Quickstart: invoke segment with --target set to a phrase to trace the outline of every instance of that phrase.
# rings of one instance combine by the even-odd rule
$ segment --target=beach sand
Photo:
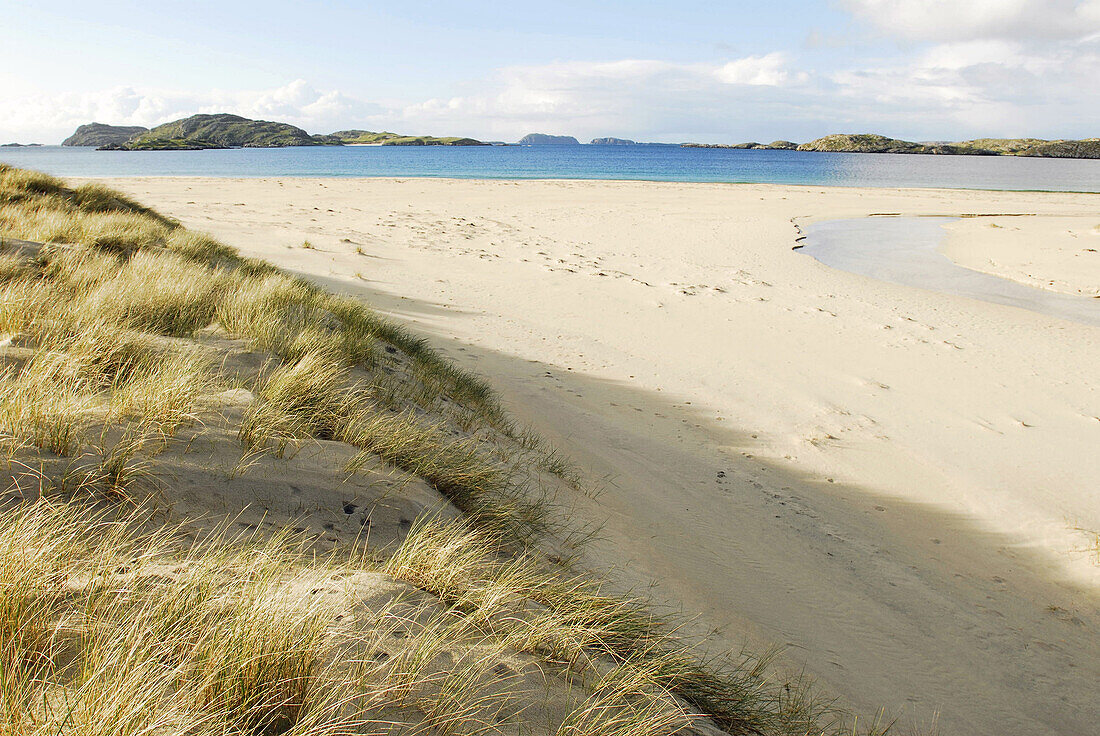
[[[1095,204],[1092,213],[1069,217],[997,217],[965,219],[949,226],[949,237],[940,251],[960,265],[1023,283],[1027,285],[1073,295],[1100,297],[1100,212]]]
[[[1085,734],[1100,721],[1100,596],[1100,566],[1083,529],[1100,529],[1100,329],[1021,310],[895,285],[833,270],[796,251],[797,223],[878,213],[1038,215],[967,219],[953,226],[943,250],[960,264],[1072,292],[1094,286],[1075,265],[1098,254],[1067,255],[1066,248],[1095,247],[1097,195],[706,184],[339,179],[130,179],[107,182],[193,227],[334,289],[363,296],[426,335],[448,355],[489,377],[514,415],[533,426],[605,483],[601,495],[574,499],[577,515],[604,524],[589,560],[616,580],[693,614],[721,643],[788,644],[785,660],[864,713],[883,708],[909,722],[938,720],[943,734]]]

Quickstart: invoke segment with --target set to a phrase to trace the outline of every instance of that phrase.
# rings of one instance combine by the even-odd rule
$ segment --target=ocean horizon
[[[1100,192],[1100,160],[975,156],[835,153],[770,150],[687,148],[671,145],[555,145],[513,146],[382,146],[247,148],[197,151],[99,151],[89,148],[54,146],[0,148],[0,162],[63,176],[94,177],[158,176],[235,177],[419,177],[473,179],[555,179],[722,183],[742,183],[885,188],[941,188],[1037,191]]]

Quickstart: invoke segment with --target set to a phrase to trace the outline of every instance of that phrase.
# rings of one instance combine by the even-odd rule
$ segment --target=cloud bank
[[[655,59],[576,60],[504,67],[468,84],[463,95],[422,99],[374,101],[358,91],[319,88],[300,78],[268,90],[165,90],[118,87],[72,94],[10,96],[0,108],[0,140],[58,142],[78,125],[89,121],[151,126],[198,112],[232,112],[251,117],[286,121],[317,133],[352,127],[417,133],[466,135],[489,140],[513,140],[533,131],[589,137],[613,135],[645,140],[733,142],[779,138],[806,140],[834,131],[873,131],[919,140],[993,136],[1091,137],[1100,134],[1093,126],[1100,117],[1100,0],[840,0],[856,22],[879,33],[878,57],[843,55],[824,61],[811,50],[784,49],[709,62],[689,63]]]
[[[963,41],[981,39],[1043,40],[1066,39],[1080,39],[1100,31],[1100,0],[843,0],[842,5],[858,19],[865,21],[890,34],[909,39],[939,41]]]

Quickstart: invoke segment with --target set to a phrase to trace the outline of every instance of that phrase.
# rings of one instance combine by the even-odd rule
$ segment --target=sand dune
[[[126,179],[109,182],[195,228],[208,230],[242,249],[346,292],[369,295],[376,304],[415,322],[457,360],[491,377],[514,414],[530,423],[608,483],[603,495],[577,499],[578,512],[605,524],[595,559],[625,586],[657,585],[653,594],[700,616],[700,625],[735,647],[745,636],[791,644],[787,657],[861,710],[888,709],[920,723],[937,714],[944,734],[1083,734],[1100,719],[1094,684],[1100,680],[1100,569],[1080,528],[1100,530],[1100,394],[1097,384],[1100,330],[1010,308],[888,284],[830,269],[792,250],[800,222],[877,213],[933,214],[1030,213],[1043,217],[968,219],[957,225],[945,251],[958,263],[1024,280],[1023,271],[1079,291],[1082,273],[1064,256],[1034,255],[1027,243],[1096,217],[1096,195],[650,183],[320,179]],[[982,267],[1001,248],[1020,257],[1006,266]],[[1002,219],[1028,222],[1009,245]]]

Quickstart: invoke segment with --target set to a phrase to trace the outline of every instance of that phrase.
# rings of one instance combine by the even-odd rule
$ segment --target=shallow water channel
[[[1049,316],[1100,327],[1100,299],[1060,294],[959,266],[937,250],[946,236],[943,226],[958,219],[950,217],[895,217],[891,216],[834,220],[815,223],[804,229],[805,238],[799,252],[807,254],[828,266],[889,282],[1025,309]]]

